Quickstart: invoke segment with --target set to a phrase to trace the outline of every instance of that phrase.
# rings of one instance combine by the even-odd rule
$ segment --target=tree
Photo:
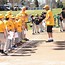
[[[57,6],[58,8],[62,8],[63,7],[63,3],[59,0],[57,2]]]
[[[34,0],[35,7],[39,7],[39,5],[38,0]]]
[[[2,4],[4,5],[7,1],[8,0],[2,0]]]
[[[25,0],[21,0],[21,4],[24,5],[25,5]]]

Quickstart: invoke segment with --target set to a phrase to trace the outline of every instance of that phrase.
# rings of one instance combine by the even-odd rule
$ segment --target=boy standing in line
[[[26,38],[26,30],[28,30],[27,26],[28,18],[28,14],[26,12],[26,7],[22,7],[22,11],[19,13],[21,16],[21,20],[23,21],[22,26],[23,31],[22,29],[23,36],[22,34],[22,36],[23,40],[27,41],[30,40]]]
[[[3,20],[4,17],[1,13],[0,16],[0,53],[7,55],[8,54],[4,52],[4,49],[6,37],[6,30]]]
[[[11,51],[14,41],[14,24],[12,20],[12,15],[7,15],[8,18],[6,19],[8,19],[6,23],[5,22],[7,33],[7,38],[6,42],[7,40],[6,47],[5,51],[8,52],[9,48]]]
[[[17,43],[21,43],[22,39],[22,22],[19,18],[19,21],[17,17],[16,16],[15,27],[15,32],[19,33],[18,34],[17,37],[18,35],[18,39]]]
[[[31,15],[31,19],[32,25],[32,34],[34,35],[36,32],[36,28],[35,19],[34,15]]]

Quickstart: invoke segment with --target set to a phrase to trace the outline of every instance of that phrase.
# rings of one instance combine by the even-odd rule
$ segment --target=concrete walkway
[[[30,30],[31,31],[27,31],[27,37],[32,41],[30,41],[26,43],[22,45],[24,46],[19,46],[21,47],[17,49],[18,51],[17,52],[19,53],[11,53],[11,55],[9,56],[0,56],[0,65],[65,65],[65,32],[61,32],[60,33],[59,28],[55,29],[53,29],[54,33],[53,32],[54,36],[53,35],[54,39],[54,42],[48,43],[45,42],[46,39],[47,41],[47,33],[45,32],[39,34],[33,35],[32,36],[32,31]]]

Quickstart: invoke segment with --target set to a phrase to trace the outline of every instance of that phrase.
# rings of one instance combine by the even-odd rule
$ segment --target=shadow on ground
[[[31,40],[33,41],[29,41],[25,43],[24,43],[17,48],[18,49],[12,50],[13,51],[9,54],[12,56],[31,56],[32,53],[36,53],[37,48],[35,48],[39,46],[39,44],[40,44],[44,41],[42,40]]]
[[[53,50],[65,50],[65,41],[57,41],[53,43],[56,44],[56,48],[55,46]]]

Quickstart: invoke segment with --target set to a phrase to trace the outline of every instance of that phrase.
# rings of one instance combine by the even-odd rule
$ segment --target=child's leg
[[[37,31],[39,34],[39,25],[37,25]]]
[[[21,34],[21,38],[24,39],[25,38],[24,34],[24,30],[22,30]]]
[[[32,32],[35,33],[35,23],[33,21]]]
[[[36,24],[34,22],[34,33],[36,33]]]
[[[14,39],[11,40],[11,46],[10,44],[12,50],[13,48],[14,50],[15,44]]]
[[[41,27],[42,31],[45,31],[45,27],[42,25],[42,21],[41,23]]]
[[[19,43],[19,38],[15,38],[15,44]]]
[[[36,26],[36,34],[37,32],[37,24]]]
[[[0,51],[1,49],[1,41],[0,43]]]
[[[34,31],[36,34],[37,31],[36,24],[34,23],[35,24],[34,27]]]
[[[62,23],[63,29],[64,32],[65,30],[65,20],[64,18]]]
[[[43,32],[42,21],[39,25],[40,27],[40,31]]]
[[[60,30],[62,33],[63,29],[63,25],[61,21],[60,22]]]
[[[7,54],[4,49],[5,48],[5,44],[3,43],[1,43],[0,46],[0,52],[3,54],[7,55]]]
[[[26,31],[24,29],[22,32],[22,39],[26,38]]]
[[[28,41],[30,40],[26,38],[26,30],[23,30],[22,34],[23,40]]]
[[[11,40],[9,39],[8,38],[5,46],[5,51],[8,52],[8,51],[11,47]]]
[[[2,33],[0,33],[0,49],[3,50],[4,50],[5,46],[5,42],[7,42],[5,40],[7,39],[4,39],[4,34]]]
[[[22,36],[21,32],[18,32],[19,39],[19,43],[22,39]]]
[[[0,49],[3,50],[4,50],[4,48],[5,44],[1,42],[0,43]]]

